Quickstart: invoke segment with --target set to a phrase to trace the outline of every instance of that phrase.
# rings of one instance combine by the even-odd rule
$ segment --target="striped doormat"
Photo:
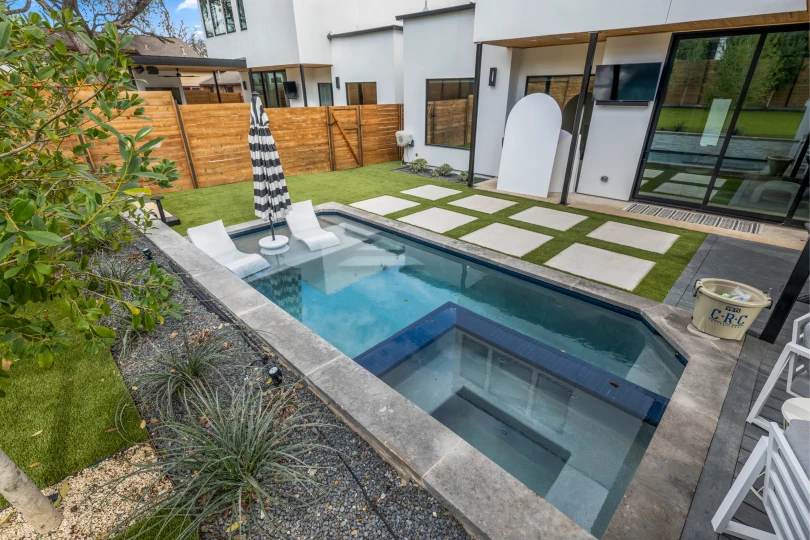
[[[758,223],[737,219],[670,208],[661,207],[637,203],[633,203],[624,208],[625,211],[675,220],[732,230],[736,231],[757,234],[762,234],[763,230],[763,226]]]

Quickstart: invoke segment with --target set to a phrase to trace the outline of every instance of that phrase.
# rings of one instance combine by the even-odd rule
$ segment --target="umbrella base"
[[[259,245],[263,254],[274,255],[283,253],[289,250],[289,237],[282,235],[276,235],[274,240],[272,236],[264,237],[259,241]]]

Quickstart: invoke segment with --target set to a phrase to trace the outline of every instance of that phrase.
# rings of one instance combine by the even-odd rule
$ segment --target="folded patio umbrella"
[[[262,219],[270,221],[272,236],[275,241],[273,223],[284,218],[291,204],[285,179],[273,137],[270,131],[266,114],[257,92],[253,92],[251,103],[250,129],[248,138],[254,177],[254,202],[255,214]]]

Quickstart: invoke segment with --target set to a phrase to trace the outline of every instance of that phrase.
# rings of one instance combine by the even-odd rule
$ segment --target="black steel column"
[[[771,314],[759,338],[769,343],[774,343],[787,319],[793,306],[810,274],[810,238],[803,249],[789,279],[772,310]],[[810,224],[806,224],[808,231],[810,231]]]
[[[248,70],[247,70],[250,88],[251,94],[255,91],[253,77],[252,69],[248,68]]]
[[[301,77],[303,98],[304,102],[304,106],[307,107],[308,105],[307,93],[306,86],[304,64],[299,64],[300,73]]]
[[[591,32],[590,37],[589,44],[586,57],[580,92],[578,99],[569,152],[564,178],[564,182],[559,205],[567,205],[568,192],[570,188],[570,184],[577,151],[585,102],[588,89],[595,52],[598,39],[598,32]]]
[[[467,183],[468,187],[473,187],[477,130],[477,121],[479,102],[481,65],[482,61],[482,50],[483,44],[478,43],[476,47],[475,72],[473,87],[473,104],[470,145],[469,154],[468,174]]]
[[[219,104],[220,103],[222,103],[221,98],[216,71],[213,72],[213,76]]]

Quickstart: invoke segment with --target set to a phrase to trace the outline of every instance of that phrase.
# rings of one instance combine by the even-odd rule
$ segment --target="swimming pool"
[[[341,237],[341,246],[314,253],[293,238],[288,253],[267,257],[273,267],[246,280],[258,291],[474,446],[594,535],[601,536],[628,486],[684,368],[675,351],[640,320],[489,267],[343,217],[321,215],[321,225]],[[268,234],[264,231],[233,239],[241,251],[258,253],[258,239]]]

